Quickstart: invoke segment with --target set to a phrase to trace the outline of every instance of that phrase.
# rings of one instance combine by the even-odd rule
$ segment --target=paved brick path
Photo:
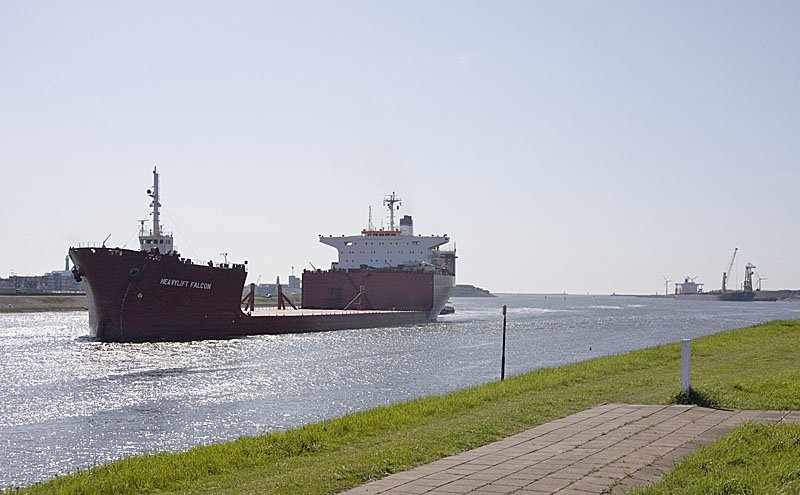
[[[774,423],[783,421],[800,423],[800,412],[717,410],[692,406],[665,406],[606,404],[536,427],[500,441],[367,484],[345,492],[346,495],[409,494],[581,494],[622,493],[635,487],[655,482],[672,469],[674,463],[701,446],[713,442],[736,426],[749,422]]]

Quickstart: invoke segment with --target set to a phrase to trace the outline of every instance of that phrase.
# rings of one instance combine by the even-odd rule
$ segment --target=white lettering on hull
[[[187,287],[193,289],[209,290],[212,288],[212,284],[208,282],[201,282],[182,280],[171,279],[165,278],[161,278],[160,284],[164,286]]]

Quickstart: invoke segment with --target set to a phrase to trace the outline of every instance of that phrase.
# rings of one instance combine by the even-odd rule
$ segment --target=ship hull
[[[746,302],[753,301],[755,298],[755,292],[747,291],[729,291],[725,293],[714,292],[691,294],[677,294],[672,296],[673,298],[683,300],[706,301]]]
[[[447,302],[455,286],[455,276],[420,270],[380,269],[343,269],[326,271],[304,271],[303,276],[302,307],[317,309],[343,309],[356,308],[372,310],[426,311],[429,320],[434,321]]]
[[[731,291],[721,294],[720,295],[720,301],[731,301],[744,302],[753,301],[755,298],[755,291]]]
[[[243,313],[240,301],[246,273],[243,267],[222,267],[193,264],[176,256],[121,249],[99,248],[70,248],[69,255],[75,265],[74,274],[84,282],[88,298],[90,335],[101,341],[129,342],[167,340],[198,340],[228,338],[249,335],[313,332],[416,324],[431,320],[429,311],[410,309],[395,311],[301,312],[280,314]]]

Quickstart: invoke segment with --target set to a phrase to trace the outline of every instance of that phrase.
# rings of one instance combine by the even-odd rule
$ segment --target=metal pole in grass
[[[507,306],[503,305],[502,309],[503,317],[503,327],[502,346],[501,369],[501,381],[505,380],[504,379],[505,371],[505,359],[506,337],[506,322]]]
[[[682,339],[682,360],[681,358],[682,369],[681,388],[683,393],[688,397],[689,395],[691,386],[690,381],[690,371],[691,349],[691,339]]]

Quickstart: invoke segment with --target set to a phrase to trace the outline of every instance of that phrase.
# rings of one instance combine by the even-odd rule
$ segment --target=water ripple
[[[453,299],[457,312],[429,325],[307,334],[251,337],[219,341],[129,344],[96,342],[87,338],[87,313],[0,314],[0,487],[28,484],[81,468],[140,453],[175,450],[293,427],[381,405],[454,390],[499,379],[502,304],[508,305],[506,373],[511,375],[542,367],[553,366],[699,336],[777,318],[796,318],[800,308],[791,303],[724,303],[617,297],[508,295],[490,299]]]

